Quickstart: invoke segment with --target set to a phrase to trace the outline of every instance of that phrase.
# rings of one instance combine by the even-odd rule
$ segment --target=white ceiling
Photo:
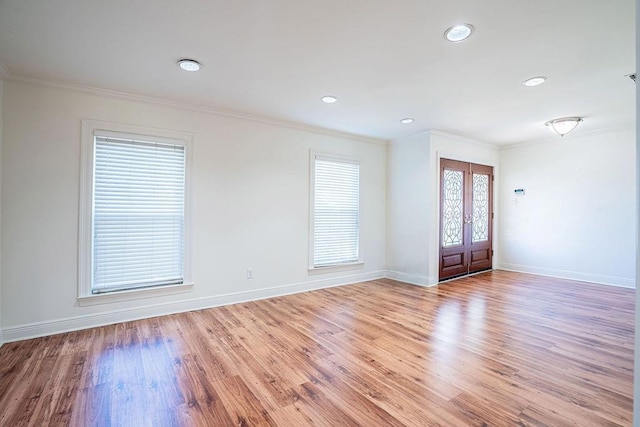
[[[433,129],[437,129],[495,144],[512,144],[549,137],[544,121],[562,116],[583,116],[585,120],[574,134],[601,129],[631,127],[635,122],[635,86],[625,75],[635,71],[635,0],[483,0],[325,0],[319,1],[281,0],[0,0],[0,60],[12,75],[74,83],[252,114],[389,140]],[[464,43],[447,43],[442,34],[447,27],[460,22],[472,23],[477,31]],[[195,74],[181,71],[175,63],[185,56],[201,61],[203,69]],[[534,89],[522,86],[523,79],[545,74],[550,80]],[[319,99],[330,93],[340,100],[329,106]],[[405,126],[398,122],[405,117],[415,117],[415,123]]]

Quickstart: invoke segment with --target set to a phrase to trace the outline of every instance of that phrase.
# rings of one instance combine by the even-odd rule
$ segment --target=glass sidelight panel
[[[455,170],[445,170],[444,172],[442,185],[443,189],[443,231],[442,235],[443,240],[442,245],[446,247],[463,244],[463,194],[464,172]]]
[[[473,220],[472,223],[472,242],[487,241],[489,237],[489,185],[490,179],[489,175],[481,174],[473,174],[472,179],[473,194],[472,215]]]

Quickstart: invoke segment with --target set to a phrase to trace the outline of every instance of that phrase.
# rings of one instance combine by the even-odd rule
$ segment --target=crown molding
[[[433,135],[445,137],[453,139],[470,144],[492,149],[499,149],[499,145],[486,142],[462,136],[452,133],[435,129],[429,131],[430,134]]]
[[[339,138],[355,140],[363,142],[386,145],[386,140],[349,133],[285,120],[252,114],[239,111],[216,108],[204,105],[183,102],[160,98],[101,88],[61,81],[48,80],[16,75],[12,75],[7,79],[12,82],[49,87],[85,93],[117,99],[193,111],[229,118],[240,119],[317,134]]]
[[[427,137],[431,134],[432,130],[424,130],[426,131],[422,131],[404,136],[390,140],[389,142],[392,143],[402,142],[404,140],[422,136],[427,136]]]
[[[448,132],[443,131],[435,129],[431,129],[429,130],[423,131],[392,140],[390,143],[396,143],[408,139],[423,136],[429,137],[434,136],[439,136],[448,138],[456,140],[465,143],[479,146],[496,150],[500,148],[498,145],[485,142],[462,136]]]
[[[8,68],[0,61],[0,80],[5,80],[9,78],[11,74]]]
[[[616,132],[629,131],[635,131],[635,126],[633,125],[624,126],[615,128],[603,128],[580,132],[576,134],[572,132],[562,137],[555,135],[551,135],[541,139],[506,145],[499,147],[500,151],[508,151],[508,150],[549,143],[556,143],[576,139],[614,133]]]

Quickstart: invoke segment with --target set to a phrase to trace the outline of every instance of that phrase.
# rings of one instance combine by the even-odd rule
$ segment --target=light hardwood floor
[[[146,426],[309,425],[417,426],[632,425],[632,398],[634,290],[496,271],[426,288],[382,280],[241,304],[149,319],[8,344],[0,348],[0,425]]]

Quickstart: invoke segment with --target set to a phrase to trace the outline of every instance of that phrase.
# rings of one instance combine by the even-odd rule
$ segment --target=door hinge
[[[495,215],[492,211],[491,218],[492,219],[494,219],[494,215]]]
[[[491,253],[492,257],[494,255],[494,251],[492,248]]]

